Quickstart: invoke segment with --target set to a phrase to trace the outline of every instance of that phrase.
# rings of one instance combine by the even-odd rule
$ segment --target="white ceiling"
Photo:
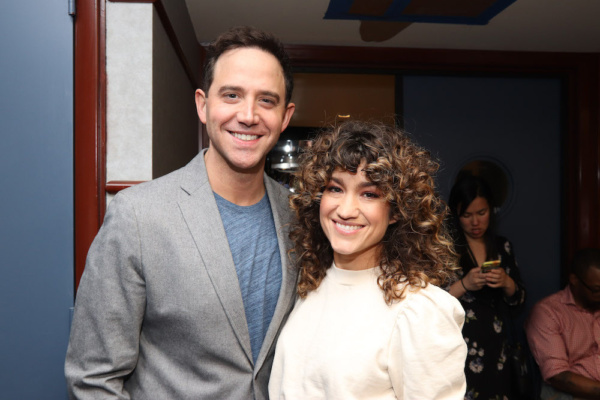
[[[399,47],[416,48],[495,50],[577,52],[600,53],[600,0],[518,0],[500,13],[485,26],[444,24],[414,23],[391,39],[378,43],[362,41],[359,32],[360,21],[336,20],[323,20],[330,0],[185,0],[200,43],[208,42],[229,27],[237,25],[250,25],[272,32],[287,44]]]

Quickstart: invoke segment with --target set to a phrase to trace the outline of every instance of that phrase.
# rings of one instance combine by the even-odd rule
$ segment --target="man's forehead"
[[[213,79],[213,85],[216,81],[220,81],[216,90],[220,90],[220,87],[224,85],[245,87],[257,82],[248,79],[247,77],[253,76],[262,79],[274,79],[274,86],[266,90],[271,90],[276,89],[285,91],[285,80],[283,70],[277,58],[267,51],[252,47],[243,47],[229,50],[223,53],[217,60],[215,64]]]

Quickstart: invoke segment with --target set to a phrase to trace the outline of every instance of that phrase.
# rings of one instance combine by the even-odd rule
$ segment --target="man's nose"
[[[257,112],[256,107],[253,102],[245,102],[239,106],[240,108],[237,113],[237,121],[245,125],[250,126],[254,125],[258,123],[258,116]]]

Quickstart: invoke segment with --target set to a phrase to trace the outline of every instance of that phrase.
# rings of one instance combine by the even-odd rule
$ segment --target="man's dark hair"
[[[600,269],[600,249],[596,248],[587,248],[577,251],[573,258],[571,268],[571,272],[575,274],[576,276],[581,277],[585,274],[588,269],[593,266]]]
[[[285,105],[289,104],[292,95],[293,87],[293,78],[291,64],[287,53],[284,48],[283,44],[272,34],[249,26],[238,26],[230,29],[219,36],[208,46],[204,68],[203,84],[202,88],[206,95],[213,81],[215,64],[220,56],[227,51],[239,48],[256,48],[272,54],[279,62],[282,68],[285,82]]]

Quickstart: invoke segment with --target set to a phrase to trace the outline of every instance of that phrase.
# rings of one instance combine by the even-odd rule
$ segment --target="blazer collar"
[[[204,160],[205,149],[184,168],[179,199],[179,207],[197,247],[207,272],[232,327],[248,359],[252,364],[252,352],[243,302],[236,271],[226,235],[212,189],[209,183]],[[255,372],[262,366],[279,332],[281,325],[292,306],[295,298],[297,274],[288,256],[291,215],[288,205],[286,192],[281,190],[276,183],[265,174],[264,178],[276,228],[282,266],[282,283],[276,308],[257,360]]]
[[[251,347],[241,292],[234,263],[229,247],[226,235],[212,189],[209,183],[204,160],[204,151],[197,156],[185,167],[181,185],[182,190],[179,197],[179,206],[188,228],[193,238],[209,277],[231,325],[247,357],[251,363],[252,357]]]

